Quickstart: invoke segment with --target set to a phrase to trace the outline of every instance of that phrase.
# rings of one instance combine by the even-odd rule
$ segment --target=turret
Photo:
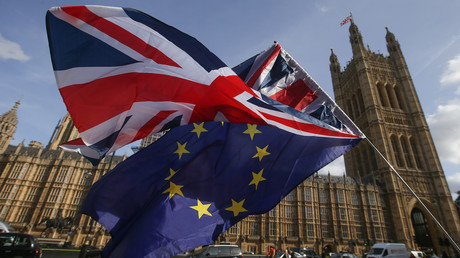
[[[79,134],[73,123],[73,122],[69,114],[67,113],[58,123],[48,144],[46,148],[51,149],[58,149],[59,144],[61,144],[77,138],[79,137]]]
[[[338,74],[342,71],[341,70],[340,64],[337,57],[333,51],[333,48],[331,48],[330,63],[330,70],[332,74]]]
[[[332,47],[331,49],[330,62],[330,69],[332,80],[333,85],[340,85],[340,79],[341,71],[341,67],[337,57],[333,51]],[[336,98],[341,95],[339,90],[337,86],[336,88],[335,86],[334,91]]]
[[[4,152],[8,146],[11,140],[12,140],[16,130],[18,121],[17,116],[17,109],[21,101],[17,101],[14,107],[9,111],[0,116],[0,153]]]
[[[389,31],[388,27],[385,27],[387,32],[386,34],[387,48],[389,53],[389,57],[395,69],[396,73],[399,83],[395,89],[395,91],[402,91],[396,94],[403,95],[402,92],[406,93],[408,99],[401,102],[401,109],[405,110],[409,112],[415,112],[422,117],[416,120],[420,126],[427,126],[426,121],[422,112],[420,112],[422,108],[419,101],[407,64],[404,57],[399,43],[396,39],[394,34]]]
[[[408,68],[405,66],[407,66],[401,50],[399,42],[396,40],[395,35],[391,32],[389,31],[388,27],[385,27],[386,31],[387,31],[386,35],[387,47],[390,57],[395,63],[395,65],[399,68]]]
[[[366,50],[364,46],[362,36],[356,24],[351,19],[351,24],[349,29],[350,35],[350,42],[352,46],[353,58],[357,59],[364,56],[366,52]]]

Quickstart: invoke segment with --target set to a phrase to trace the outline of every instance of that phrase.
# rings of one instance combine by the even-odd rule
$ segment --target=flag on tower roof
[[[342,27],[344,25],[353,19],[351,12],[350,15],[343,20],[340,24]]]

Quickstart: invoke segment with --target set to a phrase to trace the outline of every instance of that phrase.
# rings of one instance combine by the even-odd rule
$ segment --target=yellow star
[[[203,214],[211,216],[213,215],[207,210],[211,204],[202,204],[198,198],[197,200],[197,205],[195,206],[191,206],[189,207],[198,211],[198,215],[199,219],[201,218]]]
[[[265,180],[266,180],[266,179],[262,177],[263,170],[264,169],[260,170],[260,172],[256,174],[257,173],[252,172],[253,179],[252,180],[249,184],[250,185],[254,184],[257,191],[258,183]]]
[[[180,154],[179,155],[179,160],[180,158],[181,160],[182,154],[187,153],[191,153],[185,149],[185,147],[187,143],[187,142],[182,145],[178,142],[177,141],[178,148],[174,153]]]
[[[184,186],[182,185],[177,185],[170,181],[170,187],[162,193],[166,193],[169,192],[169,199],[170,199],[175,195],[173,194],[177,194],[183,197],[185,197],[184,196],[180,189]]]
[[[165,180],[169,180],[180,170],[174,171],[174,170],[170,168],[170,175],[166,178],[165,179]]]
[[[244,198],[241,202],[237,202],[232,199],[232,206],[225,209],[225,210],[232,211],[234,216],[237,217],[240,212],[244,212],[247,211],[247,210],[243,208],[243,204],[245,200]]]
[[[254,135],[258,133],[263,133],[257,129],[257,125],[251,124],[247,124],[248,128],[247,130],[242,133],[247,134],[249,134],[251,139],[252,141],[254,136]]]
[[[269,145],[268,145],[266,146],[262,149],[260,149],[260,148],[256,146],[257,150],[257,154],[256,154],[251,158],[255,158],[258,157],[260,162],[264,156],[272,154],[268,152],[267,153],[267,149]]]
[[[194,123],[193,126],[194,124],[194,128],[191,132],[197,133],[197,137],[199,138],[201,133],[204,132],[205,132],[209,131],[204,128],[203,127],[204,123],[202,122],[203,123],[199,124]]]

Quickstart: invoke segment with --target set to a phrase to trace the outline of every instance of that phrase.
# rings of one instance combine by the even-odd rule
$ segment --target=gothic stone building
[[[445,245],[443,235],[426,212],[368,143],[364,141],[345,156],[347,176],[314,175],[307,179],[288,195],[272,210],[266,214],[248,217],[219,236],[218,242],[237,243],[245,252],[266,253],[272,244],[278,249],[289,247],[311,247],[318,253],[338,252],[348,250],[358,254],[368,251],[373,242],[403,242],[411,249],[432,249],[439,254],[444,249],[453,254],[453,249]],[[386,57],[364,48],[361,34],[353,22],[350,27],[350,39],[354,57],[343,71],[334,52],[330,58],[330,66],[336,101],[350,116],[416,192],[427,207],[455,239],[459,239],[459,220],[425,119],[399,45],[392,33],[388,32],[386,37],[390,55]],[[59,150],[58,144],[76,138],[78,134],[68,114],[61,120],[46,147],[33,141],[26,147],[23,142],[16,146],[9,145],[17,125],[16,112],[19,102],[14,107],[0,117],[0,220],[7,222],[18,231],[34,235],[43,241],[65,243],[78,247],[85,242],[100,248],[104,246],[110,237],[106,230],[85,215],[81,215],[77,211],[90,186],[125,157],[108,156],[96,167],[75,153]],[[73,221],[72,226],[61,229],[47,227],[44,221],[48,218]],[[145,147],[152,140],[140,144]]]
[[[457,242],[460,238],[460,222],[427,123],[399,43],[387,27],[386,39],[389,56],[374,53],[364,47],[362,35],[353,21],[349,29],[353,58],[342,71],[336,55],[332,52],[330,58],[330,68],[336,101],[355,122],[373,144],[394,167],[399,174],[421,200],[419,203],[414,196],[373,148],[369,142],[363,141],[345,156],[345,163],[347,174],[352,177],[359,177],[377,182],[381,190],[382,198],[387,204],[389,215],[388,222],[392,225],[390,235],[393,241],[404,243],[411,248],[431,248],[436,250],[447,249],[444,234],[436,224],[430,212]]]
[[[77,153],[68,152],[58,148],[58,144],[77,137],[78,133],[74,127],[70,116],[66,115],[59,123],[47,146],[43,147],[41,143],[33,141],[26,147],[22,141],[17,147],[8,144],[13,138],[17,123],[17,117],[16,113],[19,101],[11,110],[0,117],[0,220],[6,222],[17,231],[31,234],[39,238],[43,243],[68,244],[74,246],[79,246],[85,243],[90,243],[96,246],[104,246],[110,237],[107,231],[88,217],[77,212],[85,195],[93,183],[97,180],[112,167],[122,161],[126,157],[111,156],[106,158],[96,167]],[[53,224],[61,222],[63,226]]]

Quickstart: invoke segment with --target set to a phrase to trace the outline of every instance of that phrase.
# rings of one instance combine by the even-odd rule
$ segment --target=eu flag
[[[215,241],[220,234],[249,215],[261,214],[269,211],[294,188],[313,173],[346,152],[359,142],[359,138],[335,137],[319,135],[299,135],[290,133],[276,127],[236,123],[208,122],[177,127],[145,149],[130,157],[104,176],[92,187],[82,207],[83,213],[90,215],[110,231],[113,237],[104,250],[105,256],[116,257],[169,257]]]

